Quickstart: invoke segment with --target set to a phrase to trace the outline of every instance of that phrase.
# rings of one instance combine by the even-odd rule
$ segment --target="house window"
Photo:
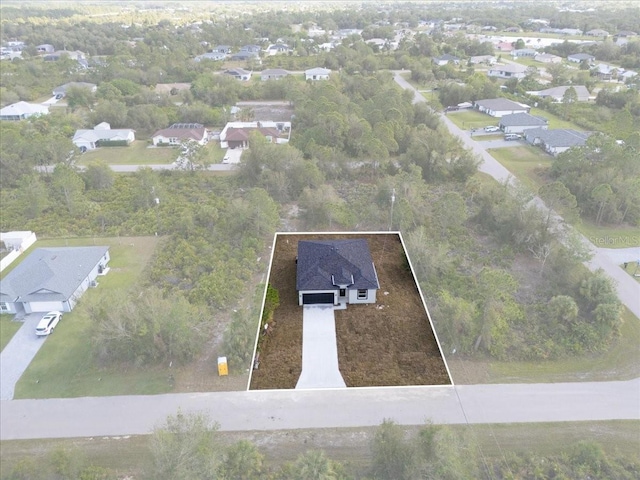
[[[9,311],[8,304],[5,302],[0,302],[0,311],[3,312],[7,312]]]
[[[368,290],[364,289],[359,289],[357,292],[357,299],[360,300],[366,300],[368,297]]]

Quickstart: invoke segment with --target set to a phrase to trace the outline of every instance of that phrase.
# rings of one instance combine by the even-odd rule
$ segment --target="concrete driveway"
[[[481,144],[483,148],[488,149],[525,146],[528,144],[523,140],[511,141],[507,141],[499,139],[489,140],[483,141],[480,136],[473,136],[473,139]]]
[[[26,315],[22,326],[16,333],[0,354],[0,400],[12,400],[16,384],[35,356],[43,344],[47,337],[45,336],[36,336],[35,330],[39,320],[45,315],[45,311]]]
[[[295,389],[330,388],[345,388],[346,385],[339,371],[334,309],[332,305],[304,305],[303,310],[302,371]]]

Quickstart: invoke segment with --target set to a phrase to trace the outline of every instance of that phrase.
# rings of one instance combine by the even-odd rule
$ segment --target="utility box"
[[[219,376],[227,376],[228,374],[228,369],[227,358],[225,357],[218,357],[218,372]]]

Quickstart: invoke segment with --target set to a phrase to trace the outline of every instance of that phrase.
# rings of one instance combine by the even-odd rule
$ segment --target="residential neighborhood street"
[[[0,406],[0,440],[44,438],[61,438],[147,434],[179,409],[183,412],[203,412],[219,424],[222,431],[235,431],[377,426],[385,419],[392,419],[402,425],[420,425],[429,420],[437,424],[540,422],[619,420],[640,420],[640,378],[633,381],[542,384],[499,384],[434,387],[402,387],[345,389],[306,391],[297,390],[193,393],[148,396],[97,397],[65,399],[1,401]]]
[[[592,272],[600,268],[615,282],[618,296],[623,304],[640,319],[640,285],[635,279],[625,272],[611,256],[597,248],[600,244],[607,246],[606,239],[598,238],[588,239],[580,234],[580,239],[593,255],[590,261],[584,263]],[[499,182],[508,182],[513,183],[517,180],[508,170],[486,151],[486,145],[476,141],[465,131],[453,124],[446,115],[441,113],[440,118],[451,133],[459,138],[467,148],[471,149],[482,161],[479,166],[479,170],[490,175]],[[414,90],[414,102],[425,102],[424,97],[396,71],[393,78],[402,88]],[[570,228],[561,217],[554,215],[555,220],[557,225],[561,225],[566,228]],[[539,208],[546,209],[541,199],[537,197],[533,200]],[[521,142],[505,142],[509,143],[518,144]]]

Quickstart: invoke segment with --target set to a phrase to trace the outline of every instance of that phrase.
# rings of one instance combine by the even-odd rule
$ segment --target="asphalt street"
[[[420,425],[429,420],[437,424],[544,422],[626,419],[640,420],[640,379],[622,382],[486,385],[475,385],[434,387],[365,388],[306,391],[302,390],[192,393],[149,396],[97,397],[66,399],[0,401],[0,440],[39,438],[61,438],[147,434],[177,411],[205,413],[225,431],[269,430],[315,428],[373,426],[379,425],[384,419],[392,419],[402,425]]]

